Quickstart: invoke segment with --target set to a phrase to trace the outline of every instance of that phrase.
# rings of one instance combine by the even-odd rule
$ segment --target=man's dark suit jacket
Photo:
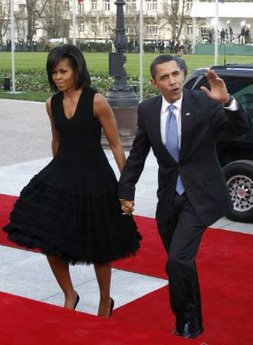
[[[172,157],[166,149],[162,141],[160,127],[160,115],[162,100],[162,96],[156,96],[140,104],[138,108],[138,128],[134,142],[119,182],[119,199],[134,200],[135,186],[144,167],[145,160],[151,147],[159,165],[158,176],[158,189],[157,193],[158,199],[156,214],[157,221],[161,224],[166,224],[175,193],[176,180],[179,172],[181,176],[188,198],[200,220],[207,226],[212,224],[227,213],[232,206],[223,173],[217,158],[216,145],[219,133],[223,131],[237,135],[242,135],[248,131],[250,124],[248,116],[240,108],[236,111],[229,111],[211,100],[201,91],[184,90],[181,113],[182,126],[181,131],[181,147],[178,164]]]

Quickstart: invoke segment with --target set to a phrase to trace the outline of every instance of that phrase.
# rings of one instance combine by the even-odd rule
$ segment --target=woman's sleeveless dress
[[[55,125],[60,134],[58,153],[47,166],[31,179],[27,186],[23,189],[11,212],[9,224],[4,227],[4,231],[8,232],[8,239],[20,245],[30,248],[39,248],[43,254],[54,254],[73,264],[78,263],[101,263],[129,256],[138,250],[141,237],[132,216],[123,216],[117,194],[117,181],[114,173],[101,146],[101,126],[98,120],[94,117],[93,108],[93,101],[96,91],[90,87],[82,91],[74,116],[70,120],[65,116],[63,105],[63,93],[59,92],[52,97],[52,112]]]

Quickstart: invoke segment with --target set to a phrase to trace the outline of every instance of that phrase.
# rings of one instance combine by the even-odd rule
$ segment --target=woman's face
[[[76,73],[71,64],[69,59],[68,58],[64,58],[58,63],[52,71],[52,79],[59,91],[65,92],[74,89],[75,91],[76,87]]]

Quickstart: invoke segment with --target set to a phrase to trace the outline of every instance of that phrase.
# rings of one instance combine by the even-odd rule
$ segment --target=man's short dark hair
[[[152,61],[152,62],[150,66],[150,72],[153,79],[155,79],[156,71],[156,66],[160,64],[172,61],[175,61],[178,66],[180,69],[181,71],[182,69],[186,78],[187,72],[187,67],[184,60],[181,58],[180,57],[167,54],[163,54],[158,56]]]

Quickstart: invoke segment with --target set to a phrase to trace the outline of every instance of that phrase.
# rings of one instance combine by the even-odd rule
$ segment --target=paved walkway
[[[51,137],[49,120],[45,110],[45,103],[8,100],[0,99],[0,193],[11,195],[19,195],[20,190],[30,179],[34,175],[51,160]],[[43,255],[12,248],[0,246],[0,290],[14,294],[57,305],[62,305],[63,297],[55,281]],[[159,288],[168,284],[165,280],[122,271],[114,269],[112,276],[112,294],[116,303],[116,308]],[[155,214],[157,179],[157,163],[151,152],[146,162],[145,169],[137,185],[136,198],[136,210],[134,214],[153,218]],[[71,268],[74,284],[80,295],[81,299],[77,309],[96,315],[98,300],[98,288],[92,266],[76,266]],[[224,217],[212,226],[232,231],[238,231],[253,234],[253,224],[234,223]],[[119,176],[110,151],[106,150],[107,156],[117,175]]]

